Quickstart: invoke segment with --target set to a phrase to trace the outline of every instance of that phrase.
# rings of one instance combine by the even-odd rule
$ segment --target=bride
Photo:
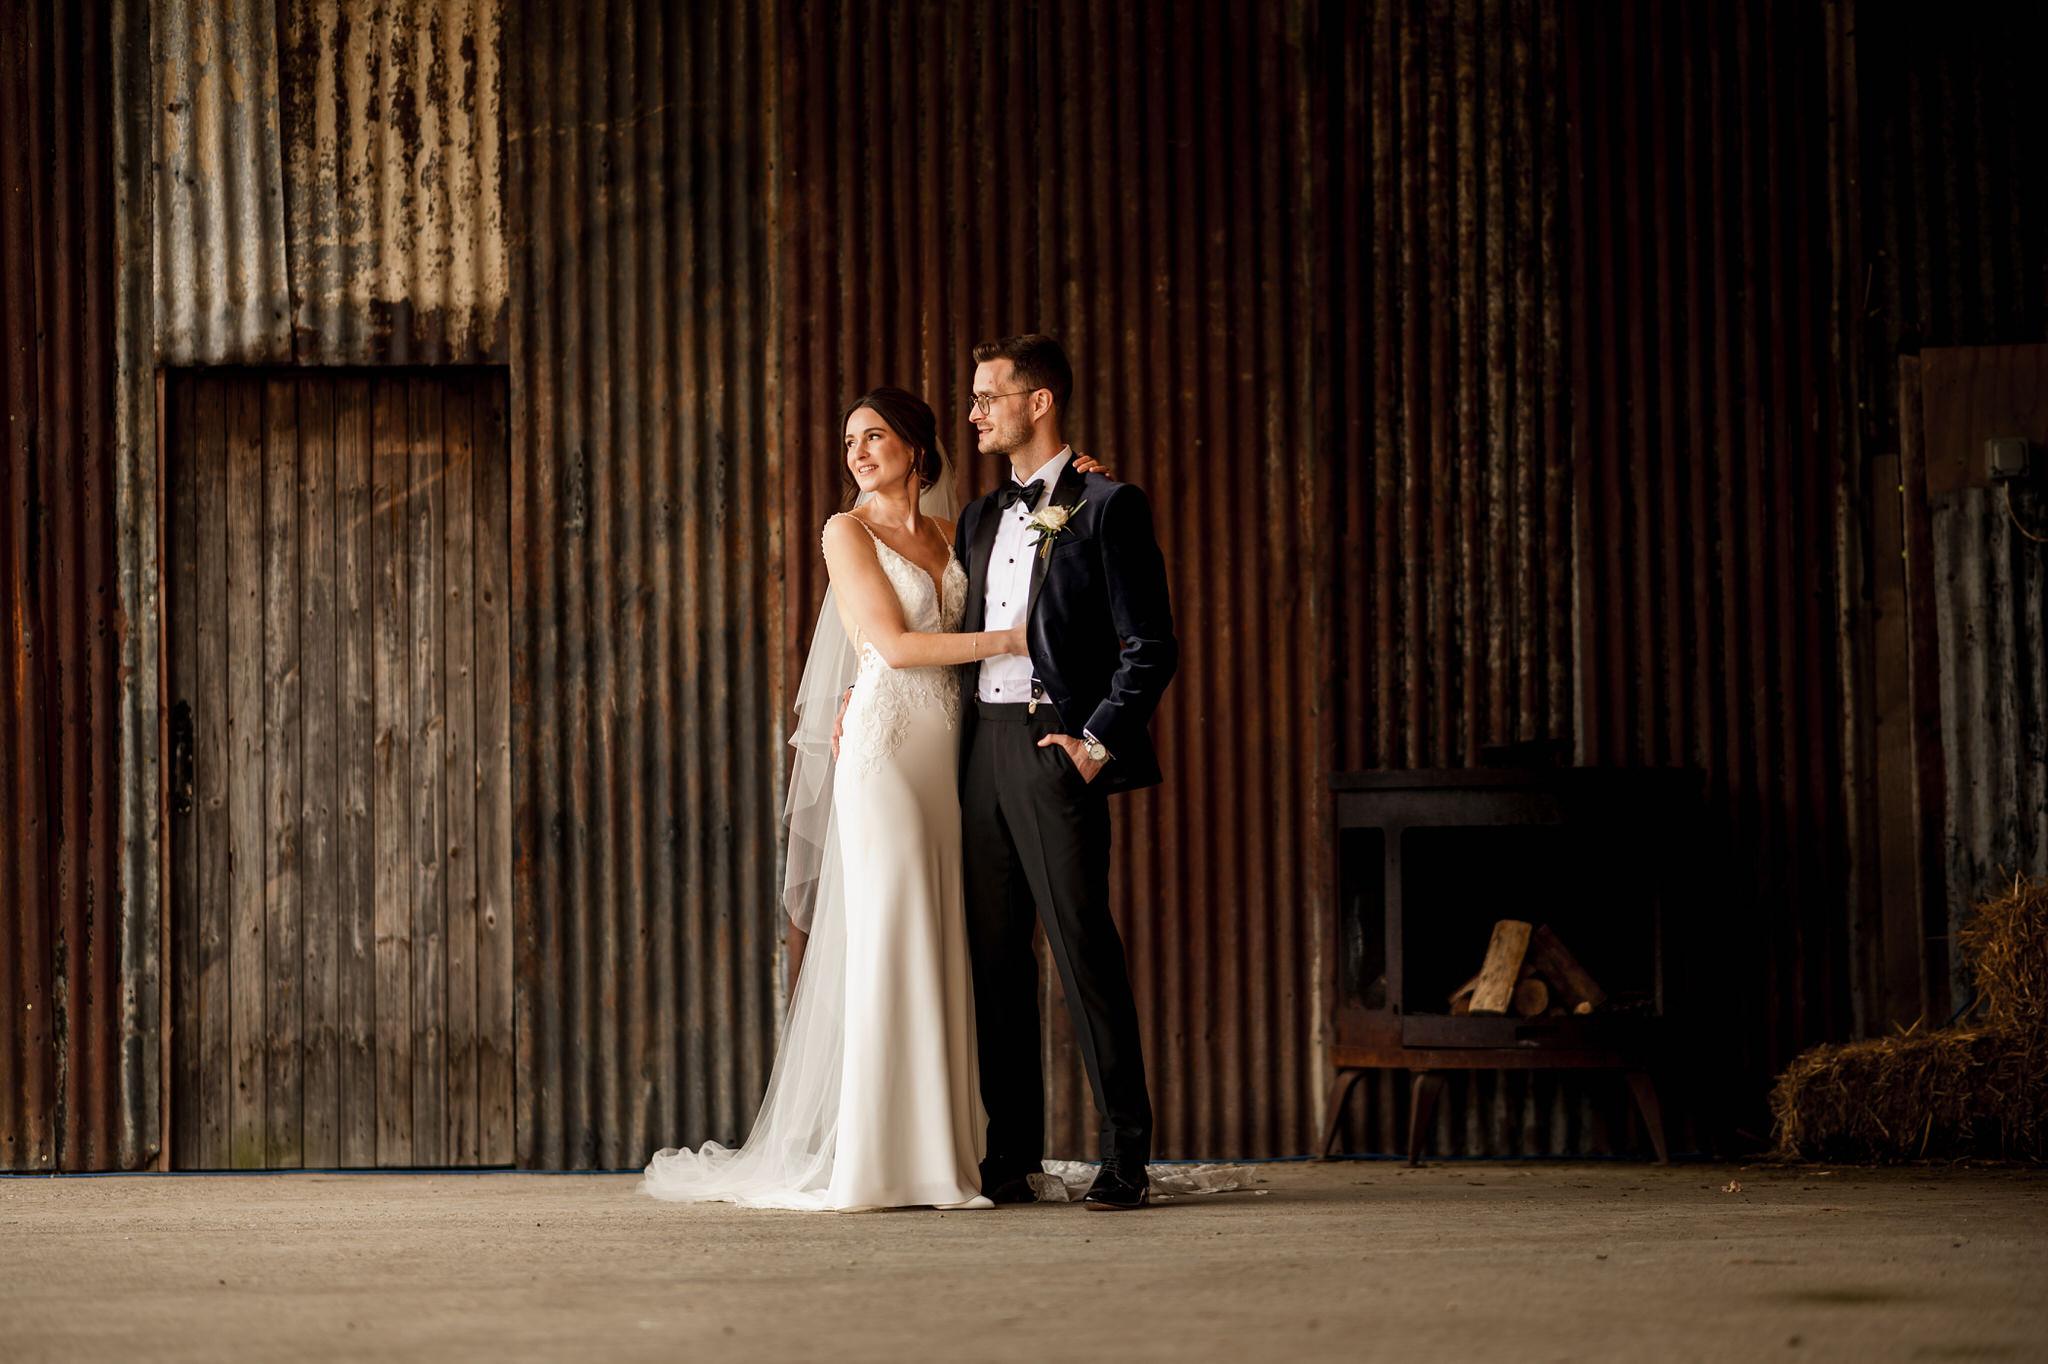
[[[678,1202],[725,1201],[752,1206],[847,1211],[894,1206],[989,1207],[978,1188],[986,1122],[979,1091],[971,978],[964,920],[957,752],[961,689],[955,666],[1026,649],[1023,629],[960,634],[968,578],[953,549],[949,477],[930,407],[905,390],[883,387],[853,402],[843,420],[844,461],[861,495],[853,510],[828,519],[821,537],[830,583],[798,694],[797,752],[784,816],[790,831],[784,906],[809,937],[765,1099],[744,1145],[660,1150],[645,1170],[644,1192]],[[838,760],[832,756],[831,733],[840,699],[850,685]]]

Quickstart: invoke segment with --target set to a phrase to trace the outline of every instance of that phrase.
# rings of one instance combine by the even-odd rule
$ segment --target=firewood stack
[[[1496,922],[1481,971],[1451,994],[1450,1011],[1453,1015],[1516,1015],[1521,1017],[1589,1015],[1608,999],[1606,994],[1547,925],[1533,927],[1523,921],[1503,920]]]

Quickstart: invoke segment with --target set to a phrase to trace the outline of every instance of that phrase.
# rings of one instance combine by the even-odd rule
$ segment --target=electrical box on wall
[[[1985,443],[1986,477],[1993,482],[2004,482],[2028,477],[2032,470],[2032,450],[2028,441],[2021,436],[2001,436],[1987,439]]]

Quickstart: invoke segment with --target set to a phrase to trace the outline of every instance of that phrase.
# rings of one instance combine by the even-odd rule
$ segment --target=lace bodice
[[[854,695],[846,711],[841,751],[871,771],[898,748],[915,709],[928,706],[942,710],[949,728],[958,726],[962,687],[955,667],[891,668],[872,644],[862,644]],[[886,544],[861,521],[874,541],[879,563],[897,595],[907,629],[917,633],[948,633],[957,631],[964,616],[968,579],[957,558],[951,555],[937,585],[922,568]]]

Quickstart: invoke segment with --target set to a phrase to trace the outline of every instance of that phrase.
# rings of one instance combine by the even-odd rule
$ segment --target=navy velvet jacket
[[[1155,538],[1149,501],[1140,488],[1065,466],[1047,505],[1079,506],[1045,557],[1034,548],[1026,637],[1035,673],[1069,734],[1077,738],[1088,730],[1108,748],[1113,758],[1096,779],[1109,793],[1155,785],[1163,779],[1147,725],[1177,667],[1178,655],[1163,559]],[[987,575],[999,518],[987,494],[963,509],[954,544],[970,579],[962,630],[983,630]],[[971,717],[974,670],[969,667],[967,716]]]

